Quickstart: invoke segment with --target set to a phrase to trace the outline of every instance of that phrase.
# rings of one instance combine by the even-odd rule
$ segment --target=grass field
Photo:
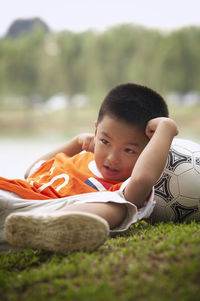
[[[27,250],[16,254],[12,253],[0,255],[0,301],[40,301],[44,300],[53,301],[67,300],[104,301],[112,300],[119,301],[130,301],[135,300],[150,301],[165,300],[200,301],[200,223],[182,224],[175,224],[171,223],[151,225],[143,221],[133,226],[125,233],[108,239],[106,243],[93,253],[80,252],[68,253],[64,255],[42,251]],[[45,135],[45,133],[56,136],[60,129],[64,129],[62,134],[68,133],[72,135],[78,132],[92,130],[96,115],[94,111],[86,110],[82,119],[82,112],[52,114],[48,120],[43,120],[40,115],[34,117],[31,127],[37,125],[36,134]],[[180,107],[178,108],[170,108],[172,118],[176,120],[180,129],[180,137],[200,141],[200,107],[187,108]],[[1,134],[18,135],[27,123],[21,117],[13,113],[10,118],[14,123],[13,127],[9,122],[7,128],[1,118],[1,129],[5,128]],[[19,124],[19,130],[15,130]]]
[[[173,223],[151,225],[143,221],[133,226],[125,233],[110,239],[97,250],[91,253],[81,252],[68,253],[64,255],[42,251],[26,250],[22,253],[5,255],[0,255],[0,301],[17,301],[66,300],[105,301],[109,300],[122,301],[142,300],[147,301],[166,300],[196,301],[200,300],[200,223],[182,224],[171,224]]]

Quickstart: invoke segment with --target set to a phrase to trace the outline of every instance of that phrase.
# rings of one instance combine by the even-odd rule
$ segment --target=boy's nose
[[[110,152],[108,155],[107,159],[108,159],[110,163],[114,164],[119,163],[120,159],[119,156],[120,155],[115,152]]]

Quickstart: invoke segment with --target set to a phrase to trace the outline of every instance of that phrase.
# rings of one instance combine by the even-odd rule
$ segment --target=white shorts
[[[5,190],[0,190],[0,209],[1,207],[1,202],[6,202],[7,214],[10,214],[17,211],[20,212],[34,210],[58,210],[68,205],[74,204],[93,203],[105,203],[110,202],[114,203],[123,204],[126,206],[126,215],[122,223],[115,228],[110,230],[111,233],[120,232],[127,230],[131,224],[135,223],[139,220],[149,217],[152,212],[155,205],[154,196],[154,189],[152,189],[152,192],[148,200],[143,207],[138,210],[136,206],[125,199],[122,191],[118,191],[112,192],[108,191],[102,192],[98,192],[83,194],[67,197],[57,199],[41,200],[30,200],[24,199],[13,193]],[[4,217],[6,217],[6,212],[4,212]]]

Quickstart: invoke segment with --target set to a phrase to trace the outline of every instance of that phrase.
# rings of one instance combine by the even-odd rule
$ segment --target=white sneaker
[[[104,219],[94,214],[79,212],[64,212],[59,211],[46,213],[34,212],[28,211],[30,212],[20,212],[9,215],[6,220],[5,226],[7,239],[10,244],[17,247],[39,249],[62,252],[78,250],[86,250],[90,251],[94,250],[104,243],[109,234],[109,225]]]
[[[0,189],[0,255],[1,253],[10,252],[8,251],[16,252],[21,251],[21,249],[14,247],[13,247],[7,242],[5,234],[5,221],[8,216],[13,213],[20,212],[26,212],[36,210],[40,211],[43,210],[58,210],[64,206],[66,202],[64,198],[62,199],[39,200],[30,200],[24,199],[11,192],[3,190]]]

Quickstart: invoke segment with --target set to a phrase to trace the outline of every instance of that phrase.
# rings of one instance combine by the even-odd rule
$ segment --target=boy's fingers
[[[83,143],[82,149],[88,151],[92,151],[94,148],[93,143],[93,139],[91,137],[87,137]]]
[[[86,139],[83,143],[82,149],[87,151],[89,147],[89,143]]]
[[[93,134],[89,134],[85,133],[87,134],[83,134],[81,138],[82,142],[82,150],[93,152],[94,150],[94,136]]]
[[[152,138],[153,135],[155,131],[150,129],[147,129],[146,132],[146,136],[150,138]]]

